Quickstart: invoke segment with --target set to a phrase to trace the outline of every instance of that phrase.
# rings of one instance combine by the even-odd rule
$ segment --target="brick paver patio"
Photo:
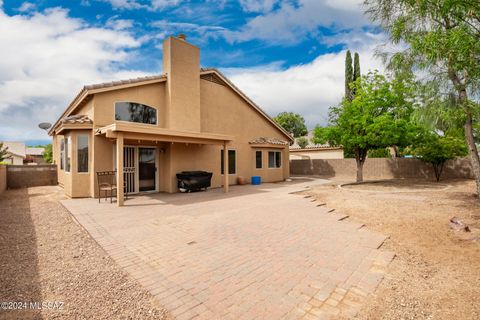
[[[370,231],[361,224],[349,221],[346,216],[329,210],[308,198],[290,193],[316,182],[295,184],[265,184],[261,186],[235,186],[228,195],[219,190],[189,194],[163,194],[141,195],[125,202],[126,206],[119,208],[112,204],[91,199],[65,200],[61,202],[112,257],[145,287],[153,293],[176,319],[326,319],[338,315],[351,316],[357,313],[362,304],[382,280],[386,267],[393,258],[393,253],[378,249],[386,237]]]

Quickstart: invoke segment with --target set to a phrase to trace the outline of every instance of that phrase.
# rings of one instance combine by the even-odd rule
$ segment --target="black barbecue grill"
[[[194,191],[205,190],[211,186],[211,180],[213,173],[209,172],[201,171],[184,171],[176,174],[178,183],[177,186],[181,192],[189,192]]]

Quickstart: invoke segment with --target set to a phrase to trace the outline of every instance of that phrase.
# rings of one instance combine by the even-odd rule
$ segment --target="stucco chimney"
[[[170,37],[163,41],[163,72],[167,74],[166,101],[166,127],[172,129],[200,132],[200,49],[186,41],[186,36],[181,34],[177,37]]]

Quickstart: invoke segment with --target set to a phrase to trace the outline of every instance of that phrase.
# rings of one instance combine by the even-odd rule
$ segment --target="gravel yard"
[[[62,190],[57,187],[34,187],[36,188],[9,190],[0,195],[0,302],[26,302],[29,307],[31,302],[48,303],[42,310],[27,308],[27,310],[0,310],[0,319],[170,319],[166,312],[151,295],[121,269],[116,264],[71,216],[57,200],[62,198]],[[10,305],[8,307],[25,308],[25,305]]]
[[[422,180],[392,180],[386,182],[338,187],[341,181],[317,187],[308,193],[338,212],[350,215],[349,219],[366,224],[368,228],[392,236],[385,242],[384,247],[395,252],[397,256],[390,265],[385,278],[371,300],[363,308],[358,318],[363,319],[480,319],[480,239],[480,206],[474,195],[475,188],[473,180],[433,182]],[[455,216],[470,226],[471,232],[453,231],[449,226],[449,220]]]

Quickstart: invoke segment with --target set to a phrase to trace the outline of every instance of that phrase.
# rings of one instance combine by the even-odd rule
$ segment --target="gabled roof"
[[[31,155],[42,156],[45,150],[44,148],[40,147],[27,147],[26,150],[26,155]]]
[[[102,83],[89,85],[84,86],[84,89],[88,90],[113,87],[128,84],[135,84],[147,81],[166,79],[166,75],[165,74],[161,74],[159,75],[140,77],[130,79],[115,81]]]
[[[284,146],[289,144],[288,142],[277,138],[267,137],[259,137],[255,139],[254,139],[249,142],[249,144],[256,145],[270,144],[273,145],[282,145]]]
[[[159,74],[161,75],[150,76],[102,83],[89,85],[84,86],[67,108],[51,128],[49,134],[53,133],[60,122],[86,99],[94,93],[115,90],[125,87],[135,86],[164,81],[168,78],[166,74]],[[209,80],[223,85],[224,84],[228,86],[233,90],[251,106],[287,137],[289,141],[294,141],[293,137],[284,129],[278,124],[264,111],[236,86],[225,76],[221,72],[214,68],[201,68],[200,71],[201,77],[210,74],[215,74],[216,76]]]
[[[96,84],[86,85],[82,88],[76,96],[53,125],[48,132],[49,135],[52,135],[56,128],[61,122],[61,120],[67,116],[78,107],[82,105],[86,101],[95,93],[102,92],[135,86],[159,82],[166,81],[166,74],[161,74],[161,75],[141,77],[130,79],[108,82]]]
[[[71,115],[63,118],[61,120],[62,123],[76,124],[93,123],[91,119],[86,115]]]
[[[10,154],[18,156],[25,158],[26,156],[26,149],[25,144],[24,142],[20,142],[4,141],[3,144],[3,146],[8,148],[7,151]]]

